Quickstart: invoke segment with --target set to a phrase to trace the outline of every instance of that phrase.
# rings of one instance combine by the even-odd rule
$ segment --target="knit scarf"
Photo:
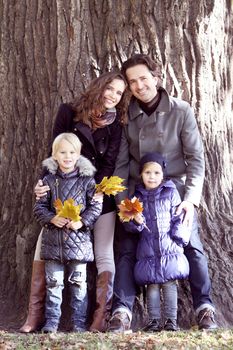
[[[116,109],[114,108],[110,108],[112,109],[108,109],[105,114],[99,116],[93,117],[91,118],[92,126],[93,129],[102,128],[113,123],[116,118]]]

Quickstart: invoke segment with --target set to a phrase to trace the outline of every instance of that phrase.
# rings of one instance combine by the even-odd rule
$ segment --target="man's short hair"
[[[151,72],[153,76],[155,76],[159,78],[161,78],[161,70],[160,65],[155,62],[149,55],[143,54],[135,54],[127,60],[122,64],[121,72],[127,80],[126,71],[127,69],[133,67],[137,65],[142,64],[148,67],[148,68]]]

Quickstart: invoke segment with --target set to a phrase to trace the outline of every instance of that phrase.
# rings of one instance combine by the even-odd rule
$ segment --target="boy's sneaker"
[[[109,332],[118,333],[122,333],[127,334],[132,333],[131,327],[131,323],[127,313],[125,312],[116,312],[111,318],[109,322],[109,325],[107,331]]]
[[[157,332],[161,331],[160,319],[153,319],[148,322],[148,323],[142,330],[146,332]]]
[[[165,321],[164,330],[169,331],[178,331],[179,329],[177,325],[177,323],[176,319],[168,319]]]
[[[57,324],[48,322],[49,323],[46,323],[44,327],[41,330],[42,333],[56,333],[58,328],[58,325]]]
[[[88,330],[84,327],[78,326],[73,326],[72,331],[73,332],[82,333],[87,331]]]

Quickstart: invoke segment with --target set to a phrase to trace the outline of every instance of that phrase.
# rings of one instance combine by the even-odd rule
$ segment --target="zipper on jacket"
[[[63,263],[64,263],[63,258],[63,239],[62,235],[63,237],[63,231],[62,233],[63,227],[61,230],[60,228],[59,237],[59,243],[60,247],[59,251],[60,257],[60,262]]]
[[[62,229],[57,228],[59,229],[59,246],[60,244],[59,250],[60,260],[62,264],[63,262],[63,244],[62,246],[63,242],[62,235],[63,235],[62,233]],[[56,199],[59,199],[59,181],[56,177],[55,181],[55,185]]]
[[[60,198],[59,197],[59,192],[58,194],[59,190],[58,192],[59,182],[59,181],[56,177],[55,181],[55,185],[56,199]]]

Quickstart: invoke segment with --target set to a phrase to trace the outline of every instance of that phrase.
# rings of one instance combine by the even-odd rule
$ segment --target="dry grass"
[[[36,350],[40,349],[45,350],[68,350],[72,349],[83,350],[156,350],[211,350],[213,349],[222,350],[226,349],[233,350],[233,330],[222,329],[212,332],[202,332],[195,330],[190,331],[173,333],[171,332],[163,332],[151,334],[141,332],[133,333],[129,335],[103,334],[95,334],[87,332],[83,334],[72,333],[42,334],[31,334],[27,335],[16,333],[8,333],[0,330],[0,350],[7,350],[11,349],[24,350],[22,349]]]

